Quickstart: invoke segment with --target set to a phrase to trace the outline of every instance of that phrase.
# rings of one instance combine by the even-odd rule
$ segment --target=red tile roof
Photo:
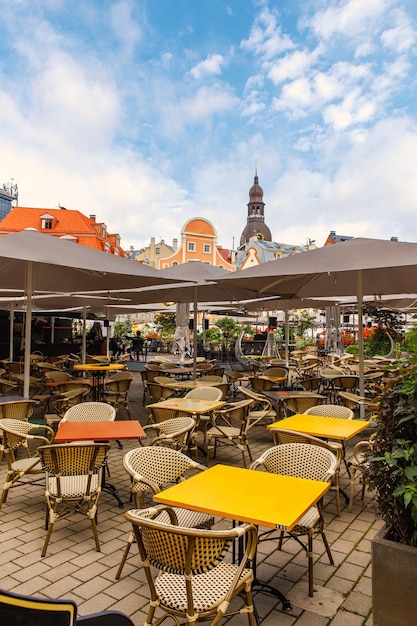
[[[74,238],[79,244],[121,256],[126,256],[125,251],[116,243],[121,237],[117,234],[109,234],[104,223],[95,221],[95,216],[87,217],[78,210],[38,208],[14,207],[0,223],[0,234],[19,232],[25,229],[30,228],[59,237]],[[51,220],[51,228],[42,228],[44,219]]]

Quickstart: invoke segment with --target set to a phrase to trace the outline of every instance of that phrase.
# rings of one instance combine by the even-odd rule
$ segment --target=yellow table
[[[219,516],[238,521],[251,523],[260,526],[285,530],[291,530],[310,507],[323,497],[329,488],[329,483],[218,464],[155,495],[154,499],[159,502]]]
[[[219,382],[207,381],[198,379],[196,380],[183,380],[175,381],[175,380],[171,383],[166,382],[162,384],[162,386],[174,389],[182,389],[189,390],[194,389],[199,387],[216,386],[222,383]]]
[[[241,522],[246,522],[273,529],[291,530],[310,507],[323,497],[329,488],[329,483],[228,466],[219,464],[155,495],[153,499],[161,503],[216,515]],[[259,590],[271,594],[282,602],[283,609],[287,611],[291,610],[291,603],[279,590],[270,585],[258,582],[255,575],[255,584],[259,585]],[[256,574],[256,556],[253,566]]]
[[[269,425],[266,428],[272,431],[279,428],[295,431],[314,436],[329,439],[333,439],[345,442],[361,432],[369,426],[370,422],[365,420],[351,420],[304,414],[296,414],[294,415]]]
[[[148,405],[147,408],[151,408],[155,407],[162,408],[167,408],[185,412],[191,414],[199,415],[206,413],[222,408],[227,403],[224,401],[200,400],[196,399],[178,398],[172,398]]]
[[[112,371],[122,370],[126,369],[124,364],[115,364],[100,365],[99,363],[95,364],[89,364],[77,364],[73,366],[73,370],[78,371],[82,371],[91,372],[93,380],[93,388],[94,400],[100,400],[101,396],[101,389],[104,383],[105,376],[107,372]]]

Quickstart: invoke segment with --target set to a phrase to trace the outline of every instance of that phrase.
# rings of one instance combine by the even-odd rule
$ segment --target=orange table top
[[[304,414],[296,414],[267,426],[267,429],[273,430],[282,428],[283,429],[290,430],[318,437],[340,440],[347,440],[353,437],[369,426],[370,421],[353,419],[351,420]]]
[[[329,483],[310,480],[229,466],[218,464],[183,481],[155,495],[154,500],[161,503],[216,515],[243,522],[247,522],[266,527],[291,530],[310,507],[314,505],[329,489]]]
[[[54,439],[54,443],[88,440],[102,441],[132,439],[138,439],[146,436],[142,427],[138,421],[134,420],[102,422],[68,422],[60,423]]]

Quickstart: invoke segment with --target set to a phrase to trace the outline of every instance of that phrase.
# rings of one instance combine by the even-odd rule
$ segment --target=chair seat
[[[241,433],[240,429],[236,427],[222,426],[222,429],[220,430],[216,427],[212,427],[207,431],[207,435],[231,438],[235,438],[239,437]]]
[[[194,607],[197,612],[202,612],[220,604],[223,600],[226,594],[230,589],[237,570],[237,566],[226,563],[221,563],[209,572],[200,574],[193,577],[192,583],[194,599]],[[155,579],[155,586],[162,604],[174,610],[186,611],[187,607],[187,601],[186,588],[184,584],[184,577],[179,575],[167,573],[163,573]],[[253,572],[249,569],[244,569],[240,581],[241,583],[250,582],[253,578]]]
[[[191,510],[175,507],[173,507],[178,521],[178,525],[184,527],[206,529],[210,529],[213,525],[215,521],[214,516],[208,514],[196,512]],[[165,512],[162,512],[159,517],[161,523],[170,523],[169,515]]]
[[[318,523],[320,519],[320,515],[317,507],[311,507],[299,521],[297,525],[292,529],[292,532],[300,533],[309,529],[313,528]]]
[[[26,471],[30,469],[32,473],[33,472],[42,472],[44,471],[41,465],[40,460],[36,457],[29,458],[23,458],[15,461],[10,465],[14,471]]]
[[[85,496],[88,477],[87,475],[72,475],[74,476],[61,477],[60,481],[61,485],[61,495],[67,497],[80,498]],[[55,477],[51,477],[48,481],[48,489],[51,495],[55,497],[58,497],[57,485],[57,481]],[[92,476],[90,492],[96,492],[100,484],[99,481],[99,476],[96,474]]]

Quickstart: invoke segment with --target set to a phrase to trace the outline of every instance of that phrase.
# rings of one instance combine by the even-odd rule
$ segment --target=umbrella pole
[[[194,290],[194,301],[193,305],[194,313],[193,336],[193,373],[192,377],[195,381],[197,377],[197,311],[198,307],[197,298],[197,288],[195,285]]]
[[[14,353],[14,310],[13,305],[11,306],[9,317],[9,332],[10,336],[9,347],[9,357],[10,361],[13,361]]]
[[[81,361],[84,365],[86,362],[86,314],[87,308],[85,305],[83,308],[83,317],[82,338],[82,346]]]
[[[362,270],[358,270],[357,279],[357,292],[358,314],[358,333],[359,355],[359,395],[364,397],[365,393],[364,386],[364,356],[363,333],[363,293]],[[365,406],[361,404],[360,407],[360,416],[363,420],[365,412]]]
[[[289,365],[289,324],[288,309],[285,309],[285,361],[287,368]]]
[[[26,268],[26,307],[25,330],[24,362],[24,377],[23,398],[29,398],[29,388],[30,366],[31,340],[32,305],[33,285],[33,261],[28,261]]]

